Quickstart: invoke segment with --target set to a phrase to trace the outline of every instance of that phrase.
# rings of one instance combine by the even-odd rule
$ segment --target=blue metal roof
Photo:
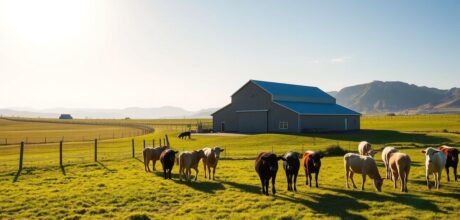
[[[327,103],[335,103],[335,98],[320,89],[316,87],[288,84],[272,82],[261,81],[257,80],[252,80],[250,81],[262,88],[272,95],[274,101],[297,101],[304,102]]]
[[[280,101],[276,101],[274,102],[295,112],[296,112],[301,115],[360,115],[360,113],[354,111],[334,103],[333,104],[323,103],[318,103],[298,102]]]

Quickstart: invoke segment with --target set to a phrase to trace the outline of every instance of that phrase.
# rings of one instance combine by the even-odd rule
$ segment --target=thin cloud
[[[335,64],[339,64],[347,62],[352,58],[350,57],[340,57],[336,58],[330,59],[330,63]]]

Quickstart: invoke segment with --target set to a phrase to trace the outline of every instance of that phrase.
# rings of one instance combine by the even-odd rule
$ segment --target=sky
[[[18,107],[47,108],[63,107],[72,108],[111,108],[176,106],[191,110],[223,106],[230,102],[230,95],[251,79],[316,86],[326,91],[335,91],[347,86],[370,82],[374,80],[399,81],[444,89],[460,86],[460,1],[255,1],[176,1],[172,0],[162,1],[114,1],[10,0],[0,0],[0,108]]]

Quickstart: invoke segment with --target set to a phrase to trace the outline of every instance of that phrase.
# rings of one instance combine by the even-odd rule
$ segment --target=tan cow
[[[399,177],[401,184],[401,192],[408,192],[407,187],[407,182],[409,174],[411,164],[411,160],[409,156],[404,153],[396,152],[391,154],[389,161],[389,167],[390,167],[394,183],[394,187],[397,188],[397,183],[396,183]]]
[[[147,148],[143,149],[143,154],[145,170],[147,172],[151,172],[149,165],[149,164],[152,159],[153,165],[153,169],[155,172],[156,168],[155,167],[156,161],[160,159],[160,156],[163,151],[170,148],[167,146],[161,146],[163,147],[151,148]]]
[[[346,178],[346,187],[349,188],[349,180],[350,178],[354,188],[356,188],[353,178],[354,173],[362,174],[362,181],[361,190],[364,190],[364,186],[366,178],[366,175],[373,179],[376,190],[380,192],[383,182],[383,180],[380,175],[375,161],[371,156],[364,156],[353,153],[348,153],[344,155],[344,162]]]
[[[205,157],[204,151],[202,150],[194,150],[196,151],[188,152],[190,151],[181,152],[179,155],[179,176],[181,181],[184,174],[185,179],[189,181],[190,181],[191,175],[191,171],[192,167],[196,172],[195,178],[195,182],[197,180],[198,172],[198,165],[200,160]]]
[[[207,174],[207,170],[208,172],[209,179],[211,179],[211,167],[213,170],[213,175],[212,179],[215,180],[215,173],[218,161],[220,157],[220,153],[224,151],[225,150],[219,147],[215,147],[213,148],[203,148],[203,149],[205,156],[203,159],[204,170],[205,178],[207,178],[206,172]]]
[[[360,155],[367,155],[365,156],[369,155],[369,152],[373,151],[370,143],[366,141],[361,141],[363,142],[360,142],[358,146],[358,150]],[[374,154],[377,152],[373,152]]]

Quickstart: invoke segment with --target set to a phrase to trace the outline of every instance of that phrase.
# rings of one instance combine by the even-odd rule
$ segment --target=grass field
[[[421,148],[428,144],[452,143],[457,145],[460,141],[460,116],[409,116],[387,117],[376,116],[362,118],[362,131],[349,133],[292,135],[288,134],[268,134],[237,136],[193,136],[192,140],[183,141],[176,138],[178,131],[159,129],[153,134],[135,137],[137,158],[131,158],[131,138],[100,142],[101,157],[99,162],[92,162],[92,143],[70,143],[65,145],[63,170],[58,165],[58,153],[56,144],[31,146],[26,148],[24,168],[17,181],[13,182],[17,167],[17,146],[0,147],[0,189],[0,218],[76,219],[121,218],[143,219],[147,217],[155,219],[174,218],[199,219],[297,219],[315,217],[354,219],[394,219],[407,218],[412,219],[455,218],[460,208],[460,183],[447,182],[443,173],[441,190],[427,191],[424,178],[424,155],[420,153]],[[362,140],[369,140],[378,150],[385,144],[401,145],[401,151],[408,153],[413,162],[408,185],[409,193],[404,194],[395,189],[390,181],[384,181],[383,192],[377,193],[368,177],[365,191],[346,189],[342,156],[329,156],[324,158],[320,178],[320,188],[305,187],[305,177],[301,169],[298,181],[298,193],[287,192],[286,179],[282,168],[278,171],[276,196],[261,196],[260,191],[260,182],[254,170],[254,157],[261,151],[273,151],[280,155],[289,150],[323,150],[328,146],[337,144],[347,150],[355,151],[357,143]],[[180,151],[219,145],[226,149],[218,168],[215,181],[204,180],[201,163],[198,182],[187,183],[178,181],[176,166],[173,172],[173,180],[162,180],[162,172],[145,173],[140,158],[143,139],[150,145],[152,139],[162,138],[167,133],[173,148]],[[378,153],[376,156],[381,175],[385,172]],[[360,176],[355,175],[357,186],[362,182]],[[158,170],[161,165],[157,163]]]

